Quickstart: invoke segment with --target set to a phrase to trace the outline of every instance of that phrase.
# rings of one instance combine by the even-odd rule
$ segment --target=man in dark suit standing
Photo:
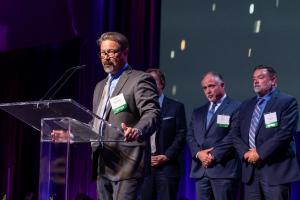
[[[196,184],[197,200],[210,200],[214,199],[219,200],[232,200],[236,198],[236,189],[238,185],[240,162],[234,149],[232,138],[232,123],[235,119],[231,116],[238,110],[239,102],[233,100],[225,94],[225,84],[223,78],[220,74],[213,72],[208,72],[203,77],[201,83],[204,93],[209,102],[198,108],[193,111],[188,133],[187,136],[187,141],[192,155],[191,178],[195,178]]]
[[[164,96],[163,91],[165,84],[165,75],[158,69],[148,69],[147,72],[155,79],[159,96],[159,101],[161,108],[161,114],[160,129],[151,136],[150,141],[150,147],[147,153],[151,154],[151,166],[146,166],[148,174],[144,180],[142,192],[142,200],[156,200],[158,196],[162,200],[175,200],[178,188],[180,172],[180,167],[183,163],[181,153],[182,155],[183,147],[185,142],[186,124],[184,105],[181,103]]]
[[[124,133],[122,134],[110,128],[103,126],[103,123],[96,119],[94,121],[94,130],[100,133],[104,140],[109,140],[118,141],[123,140],[126,142],[105,142],[92,145],[94,151],[93,156],[93,172],[94,178],[97,177],[97,188],[98,198],[102,200],[135,200],[141,187],[143,177],[145,158],[145,139],[149,138],[151,134],[157,130],[159,123],[159,118],[160,112],[157,92],[154,79],[149,74],[139,71],[134,70],[128,65],[127,61],[129,50],[129,44],[127,38],[122,34],[115,32],[108,32],[101,35],[97,42],[99,46],[99,57],[102,63],[104,71],[109,74],[106,78],[98,83],[94,91],[93,104],[93,111],[113,125],[119,127]]]
[[[296,157],[295,146],[293,135],[296,131],[298,119],[298,108],[296,99],[286,94],[282,93],[276,88],[277,82],[277,72],[271,67],[261,65],[254,68],[253,75],[253,86],[256,96],[243,102],[239,110],[238,119],[233,126],[235,130],[234,144],[242,161],[242,181],[244,184],[245,199],[250,200],[255,199],[278,200],[285,200],[289,199],[290,189],[291,182],[299,180],[300,176]]]

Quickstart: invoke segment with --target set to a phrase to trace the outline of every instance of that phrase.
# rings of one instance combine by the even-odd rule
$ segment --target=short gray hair
[[[118,32],[107,32],[103,33],[97,40],[97,43],[100,48],[102,42],[106,40],[109,40],[117,42],[120,46],[121,50],[125,50],[125,49],[129,48],[129,42],[127,38],[122,34]]]
[[[207,75],[211,75],[215,77],[218,81],[220,83],[224,83],[224,79],[222,75],[216,72],[210,71],[208,72],[203,75],[201,80],[203,80]]]

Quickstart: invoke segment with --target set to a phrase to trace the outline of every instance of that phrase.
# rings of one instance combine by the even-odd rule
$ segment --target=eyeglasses
[[[115,57],[116,54],[120,52],[120,49],[108,49],[110,50],[98,52],[98,56],[101,58],[106,58],[107,55],[109,58]]]

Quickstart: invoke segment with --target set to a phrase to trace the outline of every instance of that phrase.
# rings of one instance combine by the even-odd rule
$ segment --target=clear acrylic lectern
[[[92,125],[93,120],[96,118],[101,121],[101,126],[107,128],[112,129],[120,134],[123,134],[121,130],[98,117],[98,116],[71,99],[64,99],[62,100],[53,100],[10,103],[0,104],[0,108],[37,130],[41,132],[40,155],[39,195],[39,200],[60,199],[69,200],[69,195],[71,191],[68,190],[69,180],[69,171],[72,166],[70,166],[70,158],[71,150],[70,146],[72,143],[103,142],[122,142],[120,141],[105,141],[99,136],[98,131],[94,131]],[[61,134],[54,138],[53,135],[53,130],[58,130]]]

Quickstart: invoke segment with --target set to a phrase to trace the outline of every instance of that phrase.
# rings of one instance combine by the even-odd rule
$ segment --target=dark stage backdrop
[[[281,88],[294,95],[287,86],[282,85],[293,83],[297,80],[297,58],[298,47],[296,39],[293,44],[278,40],[275,44],[285,46],[277,51],[284,54],[289,46],[291,52],[290,57],[280,60],[281,56],[272,57],[276,49],[257,49],[253,42],[257,40],[269,44],[273,44],[268,35],[260,39],[258,34],[253,34],[254,26],[261,31],[265,30],[263,20],[250,15],[252,20],[248,28],[250,39],[247,44],[232,60],[238,62],[234,64],[227,59],[237,51],[231,52],[229,47],[237,45],[243,41],[236,28],[240,27],[245,28],[234,16],[242,12],[238,7],[240,1],[195,1],[189,1],[184,4],[173,1],[162,1],[162,21],[160,25],[160,0],[134,0],[128,1],[106,0],[83,1],[77,0],[50,0],[41,2],[32,0],[22,2],[15,0],[2,0],[0,10],[0,103],[9,102],[38,100],[62,73],[69,68],[81,64],[86,64],[87,68],[77,72],[57,95],[56,98],[72,98],[91,109],[91,99],[94,85],[105,76],[98,62],[96,40],[99,35],[106,31],[118,31],[123,33],[129,38],[131,48],[129,62],[134,68],[143,70],[149,67],[157,67],[159,63],[159,42],[161,41],[161,57],[160,64],[166,73],[168,84],[166,92],[172,96],[172,90],[177,91],[175,97],[185,103],[188,114],[191,108],[204,102],[204,98],[200,95],[199,80],[203,69],[212,69],[225,73],[229,72],[227,66],[244,69],[245,78],[238,84],[228,85],[228,91],[231,96],[232,89],[246,85],[251,92],[249,70],[252,65],[252,57],[258,54],[264,63],[273,64],[273,58],[292,65],[291,81],[280,81]],[[9,199],[19,200],[37,194],[38,188],[39,153],[39,133],[0,110],[0,199],[5,193]],[[73,150],[77,153],[72,158],[72,164],[77,165],[72,173],[71,198],[81,192],[95,198],[95,184],[90,182],[90,152],[89,145],[75,145]],[[193,182],[188,178],[190,159],[188,151],[186,151],[185,168],[180,187],[180,196],[192,200],[195,196]],[[297,36],[297,24],[293,19],[297,19],[297,12],[291,12],[286,15],[295,16],[292,20],[278,19],[284,31],[272,30],[269,32],[293,38]],[[215,14],[224,3],[230,8],[230,15],[222,13],[222,17],[226,23],[217,24],[220,17],[213,15],[206,19],[208,10],[214,10]],[[194,44],[200,48],[191,56],[187,56],[187,60],[195,63],[190,63],[177,58],[184,57]],[[200,38],[203,44],[191,43],[185,30],[189,31],[194,38]],[[222,35],[217,34],[219,29],[225,29],[233,38],[222,39]],[[269,7],[259,13],[282,12],[280,9]],[[184,91],[191,91],[194,87],[195,91],[185,99],[178,95]],[[299,199],[299,186],[294,185],[293,194],[293,199]],[[286,8],[286,3],[273,0],[273,5]],[[209,57],[214,52],[224,52],[221,57]],[[176,78],[180,83],[172,81],[174,72],[180,72]],[[206,37],[196,31],[197,27],[202,27]],[[249,59],[248,65],[238,64],[244,59]],[[277,18],[265,16],[266,20],[271,21]],[[246,11],[243,15],[248,16],[249,5],[247,5]],[[273,53],[264,57],[262,51]],[[166,18],[166,12],[174,16],[170,18]],[[197,60],[202,61],[207,58],[204,63],[197,64]],[[292,6],[288,9],[292,11],[298,7]],[[291,4],[295,5],[296,0],[291,0]],[[229,15],[233,20],[225,20]],[[292,31],[288,31],[291,26],[295,27]],[[280,76],[285,73],[280,69]],[[198,74],[193,79],[191,74]],[[171,47],[165,44],[170,41]],[[261,20],[254,25],[254,21]],[[176,59],[169,59],[171,55]],[[226,67],[219,70],[219,66]],[[187,89],[180,85],[185,84]],[[186,14],[191,17],[184,18]],[[195,17],[195,12],[200,15]],[[188,28],[193,25],[193,29]],[[160,27],[162,31],[160,37]],[[198,2],[201,6],[197,7]]]
[[[77,71],[61,91],[56,94],[55,99],[72,98],[86,107],[91,109],[93,88],[98,81],[105,77],[104,73],[97,57],[98,48],[95,41],[105,31],[118,31],[127,36],[130,41],[130,49],[129,62],[132,67],[136,69],[144,70],[150,66],[158,66],[160,15],[160,1],[154,0],[133,0],[129,1],[107,0],[82,1],[78,0],[50,0],[41,2],[32,0],[24,2],[20,2],[16,0],[1,0],[0,13],[0,103],[27,101],[39,100],[64,71],[71,67],[84,64],[88,66],[83,70]],[[0,200],[6,194],[9,200],[31,199],[36,199],[38,190],[39,156],[39,133],[28,126],[20,122],[1,110],[0,112]],[[84,193],[96,200],[96,184],[91,182],[91,153],[88,145],[74,145],[73,150],[77,154],[72,156],[72,165],[76,166],[70,175],[72,182],[70,186],[70,199],[74,199],[78,193]]]
[[[215,0],[187,1],[183,2],[179,0],[163,0],[161,7],[161,34],[160,57],[160,67],[165,72],[167,80],[166,94],[172,96],[185,104],[188,120],[193,108],[197,107],[206,102],[205,96],[203,95],[200,83],[201,77],[205,72],[212,70],[221,73],[225,77],[227,95],[241,101],[255,94],[252,89],[252,67],[262,64],[271,65],[277,70],[279,77],[278,88],[283,91],[292,95],[300,102],[299,80],[300,50],[300,11],[300,1],[261,0]],[[194,198],[194,186],[192,181],[185,176],[181,189],[183,193]],[[298,181],[292,188],[292,199],[300,199],[300,186]],[[188,175],[189,163],[186,163],[186,175]],[[300,146],[299,136],[297,135],[297,145]],[[190,155],[186,153],[186,161]]]

